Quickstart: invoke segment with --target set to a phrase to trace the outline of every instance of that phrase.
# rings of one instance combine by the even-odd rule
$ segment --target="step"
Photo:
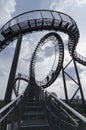
[[[29,119],[41,119],[45,118],[45,112],[43,111],[31,111],[29,112],[25,112],[22,119],[24,120]]]
[[[25,99],[35,99],[35,97],[31,97],[25,96]]]
[[[36,120],[26,120],[22,121],[22,123],[20,127],[23,129],[24,128],[28,128],[26,129],[31,128],[36,128],[45,127],[49,127],[49,123],[48,123],[47,119],[40,119]]]
[[[31,105],[33,106],[25,106],[24,108],[28,110],[32,110],[30,111],[35,110],[41,110],[43,108],[40,106],[35,106]]]
[[[45,115],[45,112],[43,111],[28,111],[30,112],[26,112],[25,111],[24,116],[36,116],[41,115],[39,116],[44,115]]]
[[[26,105],[31,106],[36,106],[40,105],[40,103],[35,101],[31,102],[27,101],[23,103]]]
[[[42,107],[40,106],[26,106],[23,108],[27,111],[35,111],[33,110],[37,111],[38,109],[38,111],[42,110]]]
[[[36,101],[35,97],[34,99],[30,98],[26,98],[25,101],[26,102],[27,101],[31,102]]]

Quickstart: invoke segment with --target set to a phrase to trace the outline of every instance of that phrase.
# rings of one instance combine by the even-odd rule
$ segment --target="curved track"
[[[12,40],[16,39],[19,34],[21,33],[25,34],[26,33],[31,33],[32,31],[36,31],[49,30],[60,31],[68,34],[69,36],[69,41],[68,46],[70,55],[78,62],[84,65],[86,65],[86,59],[80,55],[75,51],[76,49],[77,44],[79,39],[79,31],[75,21],[69,16],[61,12],[54,11],[50,10],[33,10],[35,11],[26,12],[15,17],[9,21],[1,28],[0,33],[0,51],[6,47]]]
[[[35,77],[36,84],[39,86],[41,86],[45,88],[49,86],[55,81],[58,76],[59,73],[61,69],[63,64],[64,54],[64,49],[63,42],[61,38],[57,33],[53,32],[46,34],[39,42],[36,47],[32,57],[30,68],[30,73],[32,77]],[[55,45],[54,46],[55,51],[55,55],[54,62],[52,68],[50,72],[46,77],[44,80],[40,81],[36,81],[35,70],[35,66],[37,59],[37,54],[38,56],[40,49],[41,51],[42,46],[46,44],[46,43],[51,44]]]
[[[50,30],[63,32],[67,34],[68,34],[69,38],[68,45],[69,52],[73,59],[74,60],[86,66],[86,60],[83,56],[79,55],[76,51],[76,47],[79,40],[79,31],[75,21],[69,16],[68,15],[61,12],[59,12],[51,10],[36,10],[32,11],[26,12],[15,17],[9,21],[1,28],[0,33],[0,51],[1,51],[10,43],[14,40],[17,39],[18,35],[22,33],[23,34],[30,33],[34,31],[39,31],[46,30],[50,31]],[[43,82],[42,84],[45,88],[45,84],[44,81],[45,81],[47,85],[48,87],[51,83],[52,85],[52,78],[47,78],[49,79],[49,81],[45,78]],[[37,47],[39,48],[45,40],[47,38],[45,38],[46,36],[42,39],[41,40],[38,45],[39,45],[39,47],[37,46],[35,51],[39,52],[38,51]],[[58,73],[56,74],[58,75],[60,71],[60,67],[59,69],[57,66],[58,70],[56,69]],[[56,77],[57,76],[53,76],[53,80],[55,81]],[[59,39],[62,41],[61,38],[56,38]],[[61,56],[61,60],[59,61],[63,60]],[[50,77],[51,71],[50,74],[48,76]],[[36,52],[34,52],[35,54],[36,56]],[[62,66],[62,62],[60,65]],[[33,71],[35,69],[31,70]],[[58,37],[60,37],[59,35]],[[35,67],[31,67],[33,68]],[[42,41],[43,39],[43,42]],[[33,62],[33,59],[32,60]],[[34,62],[33,63],[34,65]],[[33,73],[34,75],[34,72]]]
[[[29,83],[29,76],[23,74],[19,74],[17,75],[16,75],[14,83],[14,88],[13,89],[16,96],[18,96],[19,92],[19,85],[17,88],[16,83],[18,80],[22,80],[28,83]]]
[[[26,74],[21,74],[19,73],[15,78],[15,82],[18,80],[23,80],[27,82],[29,82],[29,76],[25,75]]]

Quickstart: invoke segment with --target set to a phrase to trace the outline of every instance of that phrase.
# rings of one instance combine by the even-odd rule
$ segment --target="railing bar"
[[[76,119],[72,118],[72,116],[66,111],[61,107],[61,110],[74,122],[72,123],[75,123],[77,127],[78,125],[78,123],[74,120]]]
[[[58,120],[58,117],[50,110],[48,106],[45,108],[50,112],[52,116]]]
[[[61,100],[56,97],[48,92],[48,91],[45,92],[49,95],[51,95],[52,99],[53,97],[55,101],[58,102],[69,110],[71,111],[69,112],[73,112],[71,113],[75,114],[75,116],[79,118],[82,122],[86,123],[86,118],[76,111],[68,105]]]
[[[51,95],[54,99],[55,100],[65,107],[78,117],[79,119],[85,123],[86,123],[86,118],[84,117],[79,113],[72,108],[61,100],[57,98],[53,95],[51,93]]]
[[[8,104],[2,108],[0,110],[0,114],[7,109],[17,101],[22,95],[23,94],[19,95],[16,99],[12,101]]]
[[[75,119],[72,118],[73,117],[60,106],[60,108],[73,121],[73,123],[75,123],[76,126],[78,126],[78,123],[75,121]],[[54,101],[52,100],[53,102],[52,102],[55,108],[56,108],[56,105],[55,105],[56,104],[56,101],[55,100]],[[53,102],[55,102],[53,103]],[[55,103],[55,104],[54,103]]]
[[[2,118],[1,116],[0,123],[13,111],[14,107],[13,107],[7,112],[9,113],[6,113]]]

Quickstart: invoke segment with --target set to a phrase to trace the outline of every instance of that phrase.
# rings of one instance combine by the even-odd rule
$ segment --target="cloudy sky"
[[[78,26],[80,33],[80,38],[79,42],[77,46],[77,50],[81,55],[85,56],[85,51],[86,53],[85,47],[86,49],[86,42],[85,44],[86,38],[86,32],[85,34],[86,28],[86,21],[85,23],[86,17],[86,0],[41,0],[0,0],[0,27],[1,27],[10,19],[17,15],[27,11],[39,9],[50,9],[66,13],[72,17],[76,22]],[[47,32],[37,32],[39,33],[35,33],[27,35],[23,37],[21,51],[18,65],[17,72],[18,73],[22,73],[28,75],[29,73],[29,67],[31,55],[33,52],[35,48],[35,47],[40,39],[41,38],[42,38],[44,34],[49,33]],[[0,53],[0,99],[3,99],[4,97],[5,92],[7,84],[8,77],[10,70],[11,65],[15,47],[15,42],[11,43],[7,48]],[[47,45],[43,48],[42,48],[41,52],[39,52],[41,56],[39,57],[38,58],[38,62],[36,65],[36,69],[37,69],[36,73],[38,80],[39,80],[45,77],[49,72],[52,66],[53,62],[52,63],[55,54],[54,53],[54,47],[52,46]],[[50,87],[48,89],[50,92],[53,91],[57,93],[58,97],[63,98],[64,98],[64,88],[62,82],[62,78],[61,73],[58,78],[54,84]],[[86,97],[86,85],[85,87],[86,81],[86,67],[81,65],[77,64],[78,65],[80,77],[84,93],[85,99]],[[67,85],[68,93],[69,99],[78,87],[67,77],[66,76],[67,81]],[[69,67],[66,71],[70,74],[76,79],[76,76],[73,68],[73,64],[71,63]],[[65,58],[64,65],[68,62],[71,57],[70,57],[66,47],[65,45]],[[63,38],[64,44],[66,45],[68,39],[67,35],[61,34],[61,35]],[[22,83],[20,90],[21,92],[25,87],[25,83]],[[80,93],[76,94],[79,95],[79,94]],[[40,34],[40,38],[39,36]]]

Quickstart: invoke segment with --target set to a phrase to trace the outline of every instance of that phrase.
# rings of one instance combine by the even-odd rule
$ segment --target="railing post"
[[[64,88],[65,94],[66,102],[68,105],[68,96],[67,89],[65,76],[64,72],[64,68],[62,66],[62,74],[63,78]]]
[[[1,121],[0,123],[0,130],[1,130]],[[0,114],[0,118],[1,120],[1,116]]]
[[[15,118],[15,107],[11,114],[11,130],[14,130],[14,125],[15,121],[14,116]]]
[[[17,129],[19,130],[20,125],[21,121],[21,117],[23,113],[24,105],[23,107],[24,96],[24,94],[21,98],[21,100],[18,106],[18,125]]]
[[[58,130],[59,130],[63,129],[61,127],[61,112],[60,107],[60,103],[58,103],[58,117],[59,121],[58,119],[59,125],[59,126]]]

